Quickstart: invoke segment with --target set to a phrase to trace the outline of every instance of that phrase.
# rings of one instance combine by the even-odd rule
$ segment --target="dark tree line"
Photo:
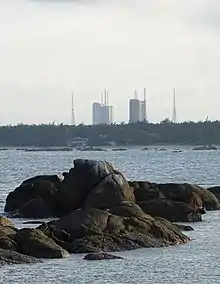
[[[220,144],[220,121],[191,122],[187,122],[175,124],[170,122],[168,119],[157,124],[148,123],[123,124],[103,125],[95,125],[97,126],[85,125],[71,126],[62,124],[58,125],[51,124],[47,125],[31,125],[1,126],[0,129],[0,145],[3,146],[57,146],[67,146],[67,142],[76,137],[88,138],[88,143],[91,145],[106,145],[113,140],[118,145],[146,145],[165,144],[194,145],[201,145]]]

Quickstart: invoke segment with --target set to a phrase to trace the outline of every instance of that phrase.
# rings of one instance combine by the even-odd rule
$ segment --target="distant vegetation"
[[[154,145],[158,144],[201,145],[220,144],[220,121],[190,122],[179,123],[177,124],[172,123],[168,120],[165,120],[157,124],[149,123],[119,124],[91,126],[85,125],[71,126],[62,124],[58,125],[51,124],[47,125],[26,125],[20,124],[16,126],[0,126],[0,146],[42,146],[46,147],[51,146],[67,146],[67,142],[76,137],[88,138],[88,145],[101,146],[108,145],[114,141],[116,145]]]

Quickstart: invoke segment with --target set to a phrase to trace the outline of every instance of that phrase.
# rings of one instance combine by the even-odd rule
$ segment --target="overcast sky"
[[[114,107],[115,121],[128,121],[128,100],[133,97],[133,89],[137,89],[139,97],[143,97],[143,88],[147,87],[148,115],[150,121],[159,121],[172,115],[172,90],[175,86],[177,93],[177,120],[204,120],[208,115],[210,119],[220,119],[220,0],[93,0],[57,1],[0,0],[0,124],[13,124],[21,122],[25,123],[58,122],[71,123],[71,90],[75,91],[76,123],[92,123],[92,102],[99,100],[101,91],[105,88],[109,89],[110,102]]]

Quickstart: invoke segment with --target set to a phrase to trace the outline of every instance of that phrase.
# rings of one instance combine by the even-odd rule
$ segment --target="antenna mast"
[[[172,121],[173,123],[177,123],[177,119],[176,106],[176,91],[174,87],[173,92],[173,110]]]
[[[72,104],[71,107],[72,105],[71,114],[71,125],[75,125],[75,118],[74,103],[74,94],[73,91],[71,96],[72,98]]]

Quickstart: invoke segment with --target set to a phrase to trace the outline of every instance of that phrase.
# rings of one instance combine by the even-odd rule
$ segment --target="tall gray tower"
[[[172,121],[173,123],[177,123],[177,119],[176,106],[176,91],[174,87],[173,92],[173,108]]]
[[[74,102],[74,93],[72,92],[71,96],[72,100],[71,105],[71,125],[75,125],[75,117]]]

